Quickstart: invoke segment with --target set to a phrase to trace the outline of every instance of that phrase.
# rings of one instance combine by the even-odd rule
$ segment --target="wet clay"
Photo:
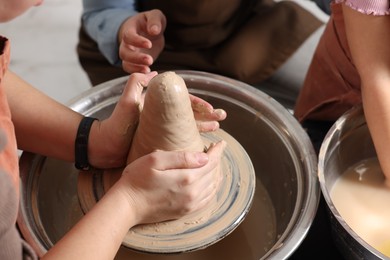
[[[183,150],[188,151],[203,151],[205,147],[198,130],[191,105],[191,103],[186,85],[182,77],[173,72],[164,72],[151,79],[148,85],[143,108],[140,116],[139,123],[130,150],[127,161],[128,164],[140,157],[158,149],[169,151]]]
[[[354,232],[370,245],[384,254],[390,257],[390,207],[387,206],[390,200],[390,187],[385,186],[385,178],[381,170],[378,160],[374,157],[360,162],[350,168],[339,177],[332,188],[330,195],[333,202],[337,210],[341,216]]]
[[[156,150],[173,151],[196,151],[200,152],[206,150],[207,146],[202,139],[197,127],[192,108],[188,90],[186,85],[184,79],[171,70],[157,75],[150,80],[146,89],[144,104],[140,108],[140,118],[131,145],[127,160],[127,165],[139,158]],[[107,171],[107,175],[104,180],[104,190],[106,191],[121,177],[121,171]]]

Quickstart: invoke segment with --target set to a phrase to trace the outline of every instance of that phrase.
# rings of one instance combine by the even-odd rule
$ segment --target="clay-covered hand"
[[[148,83],[158,72],[152,72],[147,74],[135,73],[131,74],[128,80],[121,96],[109,118],[98,122],[96,120],[90,133],[88,154],[90,164],[95,167],[104,168],[113,168],[120,167],[125,165],[131,141],[139,119],[140,109],[143,102],[143,97],[142,93],[145,87]]]
[[[149,66],[151,66],[163,49],[165,44],[164,33],[166,25],[166,19],[164,15],[160,10],[156,9],[139,13],[131,17],[122,24],[118,34],[120,46],[119,47],[119,57],[121,57],[123,69],[129,73],[138,72],[146,73],[151,71],[150,70]]]
[[[200,98],[190,94],[191,104],[197,124],[198,130],[201,132],[208,132],[217,130],[219,127],[219,121],[224,120],[227,116],[226,112],[222,109],[214,109],[212,105],[206,101]]]
[[[222,141],[210,147],[207,153],[178,151],[157,151],[141,157],[126,167],[121,178],[114,186],[125,192],[134,213],[131,219],[135,219],[135,224],[159,222],[179,218],[202,208],[215,196],[222,178],[218,169],[223,150],[226,144]]]

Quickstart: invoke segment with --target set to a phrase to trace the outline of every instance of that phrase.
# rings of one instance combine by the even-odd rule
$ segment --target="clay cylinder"
[[[175,151],[181,150],[190,151],[204,151],[204,145],[197,127],[192,108],[188,90],[183,79],[174,72],[164,72],[154,77],[149,83],[146,91],[144,105],[140,115],[139,124],[134,136],[130,151],[127,160],[128,164],[140,157],[156,150]]]

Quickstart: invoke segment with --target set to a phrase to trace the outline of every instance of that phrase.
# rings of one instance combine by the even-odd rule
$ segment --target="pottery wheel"
[[[249,210],[254,196],[256,179],[254,169],[251,161],[248,155],[242,146],[230,135],[221,129],[214,132],[201,135],[206,145],[224,139],[227,144],[221,162],[223,178],[220,188],[214,200],[208,204],[205,208],[176,220],[169,221],[151,224],[139,225],[130,229],[123,241],[122,245],[137,251],[152,253],[179,253],[192,251],[204,248],[217,242],[228,235],[243,221]],[[108,173],[103,174],[103,171],[98,171],[94,171],[80,172],[78,180],[78,195],[81,206],[85,214],[102,197],[107,189],[107,183],[112,183],[112,176]]]

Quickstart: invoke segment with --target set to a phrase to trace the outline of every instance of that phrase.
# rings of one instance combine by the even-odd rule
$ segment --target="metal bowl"
[[[362,161],[376,157],[376,152],[366,122],[362,106],[356,106],[339,118],[330,129],[325,137],[320,149],[318,167],[318,171],[320,186],[329,210],[329,214],[332,230],[332,236],[336,246],[346,259],[388,259],[388,258],[363,240],[348,224],[340,214],[332,200],[331,193],[332,189],[339,178],[344,173],[351,167]]]
[[[309,138],[289,111],[269,96],[251,86],[229,78],[208,73],[191,71],[176,71],[185,81],[190,92],[206,100],[216,107],[225,109],[228,115],[227,119],[221,123],[221,127],[241,144],[249,155],[256,173],[256,190],[251,209],[245,219],[231,234],[207,248],[189,253],[164,255],[158,254],[144,254],[136,252],[122,245],[115,259],[206,259],[286,259],[297,249],[307,233],[314,219],[318,204],[320,192],[317,176],[317,158]],[[78,173],[73,164],[25,152],[21,155],[20,166],[22,187],[21,207],[18,223],[23,236],[34,248],[41,255],[62,237],[83,215],[77,195],[77,185]],[[104,83],[85,92],[68,103],[71,108],[81,113],[102,119],[110,115],[124,87],[127,77],[123,77]]]

